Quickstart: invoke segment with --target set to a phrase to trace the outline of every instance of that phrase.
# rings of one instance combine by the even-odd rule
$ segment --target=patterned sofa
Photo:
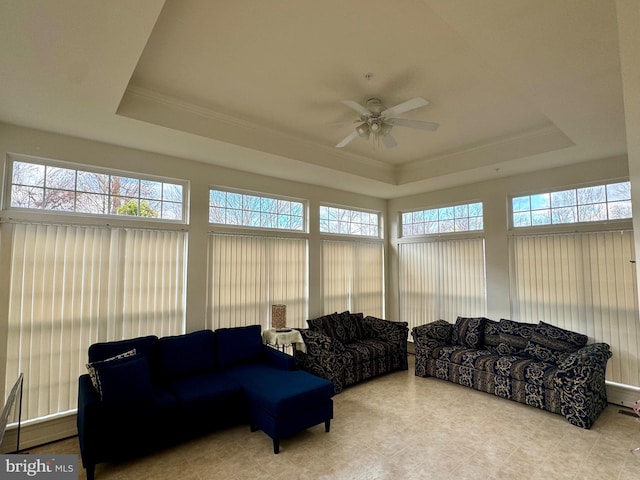
[[[341,392],[344,387],[390,372],[408,369],[407,352],[408,328],[407,322],[388,321],[370,316],[364,317],[362,313],[351,313],[347,311],[323,316],[318,318],[307,320],[309,329],[300,329],[307,352],[295,351],[297,365],[304,370],[333,382],[336,394]]]
[[[609,345],[602,343],[587,344],[587,336],[566,330],[541,322],[536,325],[503,319],[498,322],[484,318],[467,318],[459,317],[454,325],[442,320],[413,328],[412,333],[414,340],[416,360],[415,375],[422,377],[433,376],[565,416],[571,424],[588,429],[606,406],[605,373],[607,361],[611,356]]]

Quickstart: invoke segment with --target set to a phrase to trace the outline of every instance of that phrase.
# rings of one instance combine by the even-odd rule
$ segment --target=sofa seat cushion
[[[222,373],[216,372],[211,372],[199,375],[179,378],[172,381],[169,387],[176,397],[181,407],[186,410],[209,408],[221,408],[228,405],[232,405],[236,402],[242,402],[243,396],[243,391],[242,387],[238,382]]]
[[[231,368],[224,373],[238,382],[243,388],[248,400],[254,407],[258,406],[274,417],[291,414],[306,409],[311,405],[322,402],[334,396],[334,387],[332,382],[300,370],[292,371],[286,371],[273,368],[266,365],[247,365]]]
[[[558,368],[554,365],[528,358],[507,355],[509,356],[494,356],[486,362],[479,366],[485,371],[489,372],[502,377],[506,377],[549,389],[554,389],[554,378]]]
[[[344,346],[348,358],[350,358],[352,364],[355,365],[365,362],[373,361],[382,358],[388,357],[398,352],[398,344],[377,339],[365,339],[353,342]]]

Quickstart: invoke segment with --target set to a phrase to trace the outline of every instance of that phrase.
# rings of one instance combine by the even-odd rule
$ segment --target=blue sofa
[[[334,386],[331,382],[296,369],[293,357],[263,345],[260,325],[193,332],[188,334],[161,338],[150,336],[91,345],[89,349],[89,374],[80,375],[77,423],[82,462],[89,480],[94,478],[96,464],[134,457],[211,430],[244,423],[249,425],[251,431],[261,430],[273,439],[274,454],[279,452],[280,440],[323,422],[328,433],[333,413]]]

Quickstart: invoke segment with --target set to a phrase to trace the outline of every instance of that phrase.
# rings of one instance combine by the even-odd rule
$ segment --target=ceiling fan
[[[428,101],[421,97],[416,97],[390,108],[386,108],[379,99],[374,97],[367,100],[364,107],[355,101],[347,100],[341,102],[361,115],[354,123],[359,123],[355,130],[336,145],[337,149],[344,147],[357,137],[372,139],[374,148],[379,144],[380,140],[388,148],[393,148],[398,144],[391,134],[392,126],[397,126],[434,131],[439,127],[438,123],[407,119],[394,117],[397,115],[428,105]]]

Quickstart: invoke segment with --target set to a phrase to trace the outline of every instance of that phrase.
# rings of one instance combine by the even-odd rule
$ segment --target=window
[[[483,204],[480,202],[476,203],[457,205],[402,213],[401,221],[402,225],[402,237],[439,234],[458,232],[479,231],[483,230]]]
[[[161,336],[182,334],[185,327],[185,306],[186,232],[88,226],[51,225],[10,223],[6,226],[10,230],[9,299],[7,318],[7,359],[5,388],[9,388],[20,372],[24,373],[22,420],[31,420],[74,410],[77,406],[78,376],[86,372],[85,365],[89,346],[94,343],[153,334]]]
[[[512,198],[512,214],[513,228],[561,224],[571,224],[585,222],[610,221],[614,220],[629,219],[632,215],[630,181],[574,189],[516,197]]]
[[[478,317],[486,315],[486,284],[484,246],[484,238],[451,238],[434,241],[412,243],[406,242],[400,243],[398,255],[399,267],[400,317],[409,323],[410,328],[439,319],[444,319],[452,323],[460,316]]]
[[[379,317],[384,316],[384,245],[380,242],[363,241],[359,240],[347,241],[330,240],[324,239],[322,243],[322,266],[324,311],[329,312],[349,310]]]
[[[320,232],[324,233],[372,237],[380,237],[379,233],[380,217],[379,213],[373,212],[356,210],[327,206],[320,206]]]
[[[541,320],[563,328],[588,335],[591,341],[608,343],[614,353],[607,366],[606,379],[618,383],[636,386],[640,375],[640,325],[637,320],[638,302],[635,266],[630,260],[635,258],[633,232],[629,230],[619,231],[575,232],[538,235],[512,235],[510,239],[511,280],[511,308],[513,317],[525,322],[536,323]]]
[[[270,328],[271,304],[285,304],[287,309],[286,313],[288,326],[304,328],[308,309],[308,284],[307,277],[308,241],[303,238],[281,238],[273,236],[218,234],[209,234],[209,255],[210,261],[208,272],[207,327],[212,329],[259,324],[265,329]]]
[[[91,169],[57,165],[41,162],[14,160],[12,164],[10,197],[9,204],[10,208],[32,209],[70,213],[101,215],[118,215],[184,221],[184,200],[185,190],[182,184],[142,178]]]
[[[304,231],[305,225],[305,210],[303,202],[296,200],[256,195],[223,190],[211,189],[209,196],[209,222],[213,224],[269,229],[296,231]]]

